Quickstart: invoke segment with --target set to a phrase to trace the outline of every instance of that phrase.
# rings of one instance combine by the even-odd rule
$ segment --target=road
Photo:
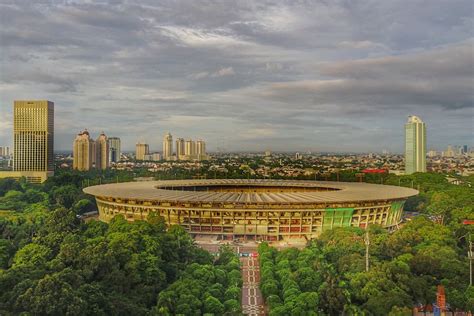
[[[266,312],[263,297],[259,288],[260,276],[258,258],[256,257],[240,257],[242,265],[242,277],[243,281],[242,294],[242,312],[246,315],[266,315]],[[257,252],[258,243],[249,241],[251,242],[235,243],[227,243],[236,253],[248,255]],[[196,245],[210,252],[215,254],[224,243],[207,240],[196,240]],[[289,247],[304,248],[306,241],[291,241],[291,243],[286,241],[271,243],[271,245],[279,250],[289,248]]]
[[[242,310],[243,314],[248,315],[265,315],[265,309],[264,302],[259,286],[260,278],[259,265],[257,257],[243,257],[239,260],[241,260],[242,266],[242,277],[243,281],[242,292]]]

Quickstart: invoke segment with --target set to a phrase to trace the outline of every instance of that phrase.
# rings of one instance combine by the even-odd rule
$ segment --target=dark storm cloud
[[[221,140],[235,145],[235,149],[337,150],[336,143],[342,151],[380,150],[384,145],[396,151],[402,148],[402,128],[407,115],[418,114],[428,123],[431,146],[442,146],[472,138],[472,128],[442,130],[441,126],[471,126],[473,114],[473,28],[472,5],[470,1],[254,1],[74,1],[5,1],[0,4],[0,104],[9,104],[16,98],[48,98],[56,101],[58,149],[68,149],[74,133],[85,127],[94,127],[124,139],[124,148],[131,149],[138,139],[147,139],[158,150],[161,136],[168,129],[177,136],[206,138],[212,150]],[[11,109],[2,107],[1,124],[11,115]],[[10,137],[10,131],[0,129],[0,137]]]

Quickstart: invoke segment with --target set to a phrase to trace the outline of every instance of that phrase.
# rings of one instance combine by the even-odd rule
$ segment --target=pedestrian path
[[[264,302],[259,286],[260,278],[259,265],[257,257],[241,257],[242,267],[242,276],[243,280],[242,293],[242,310],[243,314],[252,316],[265,315],[265,309]]]

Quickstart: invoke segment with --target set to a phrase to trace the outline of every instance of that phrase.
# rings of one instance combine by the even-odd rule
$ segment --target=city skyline
[[[124,150],[131,151],[137,140],[143,139],[153,148],[160,148],[161,136],[168,130],[207,139],[210,152],[220,147],[229,150],[265,151],[373,152],[385,149],[402,154],[404,145],[403,125],[408,115],[422,115],[428,127],[428,148],[442,149],[451,144],[473,144],[472,51],[471,2],[461,0],[454,6],[447,2],[432,2],[428,5],[398,2],[320,3],[297,4],[281,3],[256,5],[241,1],[210,6],[197,3],[150,4],[142,1],[132,4],[110,5],[72,2],[61,4],[30,4],[15,2],[1,4],[0,33],[2,68],[0,79],[0,144],[12,145],[12,105],[14,99],[50,99],[56,103],[56,150],[69,150],[76,131],[88,126],[98,126],[108,134],[121,137]],[[31,24],[28,32],[21,32],[25,21]]]

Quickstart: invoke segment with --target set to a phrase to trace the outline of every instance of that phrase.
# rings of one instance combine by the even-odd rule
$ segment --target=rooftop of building
[[[208,179],[206,180],[178,180],[135,182],[98,185],[85,188],[84,192],[95,196],[124,199],[152,201],[164,201],[226,203],[278,204],[306,203],[310,204],[319,203],[340,203],[385,200],[398,200],[419,194],[417,190],[403,187],[363,183],[347,182],[312,181],[241,179]]]

